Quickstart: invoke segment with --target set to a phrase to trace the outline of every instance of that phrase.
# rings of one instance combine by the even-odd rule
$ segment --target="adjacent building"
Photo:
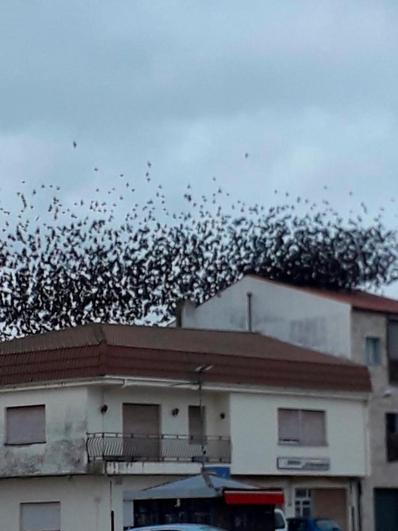
[[[369,407],[370,417],[370,453],[371,475],[362,482],[362,518],[364,531],[382,531],[398,529],[398,301],[361,291],[341,292],[302,287],[296,287],[272,281],[253,275],[248,275],[200,306],[185,302],[178,317],[179,324],[185,327],[253,331],[311,349],[319,350],[367,366],[370,371],[373,389]]]
[[[256,333],[108,325],[90,325],[16,340],[0,344],[0,520],[2,529],[26,531],[110,531],[112,523],[117,531],[141,522],[134,510],[134,498],[142,489],[200,473],[203,467],[259,487],[282,488],[285,495],[285,509],[288,515],[310,511],[338,519],[347,531],[359,531],[360,482],[369,472],[368,419],[367,404],[371,387],[367,369],[348,360],[296,346]]]

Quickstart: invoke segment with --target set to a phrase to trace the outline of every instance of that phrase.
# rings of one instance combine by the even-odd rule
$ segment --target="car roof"
[[[315,517],[317,518],[311,517],[300,516],[298,517],[290,517],[286,519],[289,521],[328,521],[335,522],[335,520],[329,517]]]
[[[171,524],[154,525],[150,526],[140,527],[131,528],[132,530],[151,531],[172,529],[178,531],[183,531],[187,530],[194,531],[201,531],[199,530],[208,531],[216,531],[214,530],[223,531],[222,529],[202,524],[195,524],[169,523]]]

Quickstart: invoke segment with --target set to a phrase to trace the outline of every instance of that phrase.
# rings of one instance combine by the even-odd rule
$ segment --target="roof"
[[[210,473],[204,472],[204,473],[171,482],[165,483],[158,486],[147,488],[137,492],[125,492],[124,497],[126,499],[144,500],[153,499],[199,498],[209,498],[222,496],[224,489],[252,490],[258,488],[251,485],[222,477]]]
[[[398,314],[398,300],[359,290],[345,291],[337,291],[320,288],[301,286],[281,282],[268,279],[259,275],[251,274],[249,275],[261,280],[286,287],[299,290],[310,294],[335,300],[349,305],[353,308],[358,310],[374,312],[389,313]]]
[[[371,390],[368,369],[346,360],[297,346],[255,333],[121,325],[91,324],[0,343],[0,385],[109,376],[136,377],[190,381],[196,379],[195,369],[202,364],[212,365],[212,369],[206,373],[206,381],[211,383],[238,384],[356,392],[367,392]]]

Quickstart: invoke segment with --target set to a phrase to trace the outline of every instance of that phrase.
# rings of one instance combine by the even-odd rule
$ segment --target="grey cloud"
[[[314,105],[336,109],[365,105],[377,108],[397,104],[395,86],[398,52],[396,25],[398,9],[393,9],[389,3],[347,2],[301,2],[265,3],[259,0],[251,3],[249,9],[240,2],[114,2],[107,4],[92,1],[82,4],[76,1],[23,3],[6,0],[2,3],[1,41],[3,78],[1,89],[3,127],[23,127],[27,124],[46,122],[69,126],[79,124],[87,130],[107,126],[117,131],[148,123],[153,126],[163,121],[187,121],[220,115],[225,117],[242,112],[251,113],[260,108],[278,109],[282,112]]]
[[[286,0],[280,2],[224,0],[180,0],[46,1],[2,0],[0,7],[0,178],[8,194],[14,194],[20,179],[27,178],[32,186],[46,179],[63,184],[67,197],[74,197],[98,185],[107,186],[122,171],[137,180],[142,198],[146,192],[140,181],[148,157],[154,162],[154,179],[165,184],[172,201],[178,204],[181,188],[190,180],[200,192],[208,190],[213,175],[234,194],[249,201],[274,202],[274,188],[321,199],[325,183],[330,187],[329,195],[341,208],[349,208],[348,189],[378,206],[396,193],[397,139],[398,4],[392,1]],[[72,139],[78,139],[78,150],[71,149]],[[396,224],[395,212],[391,211],[388,218]],[[93,166],[100,166],[99,175],[93,175]],[[247,161],[242,155],[251,152]]]

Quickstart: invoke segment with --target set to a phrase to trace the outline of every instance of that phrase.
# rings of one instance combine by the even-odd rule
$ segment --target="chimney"
[[[194,301],[188,300],[182,300],[177,303],[176,308],[176,328],[184,328],[188,323],[188,327],[194,327],[194,323],[192,318],[197,305]]]

